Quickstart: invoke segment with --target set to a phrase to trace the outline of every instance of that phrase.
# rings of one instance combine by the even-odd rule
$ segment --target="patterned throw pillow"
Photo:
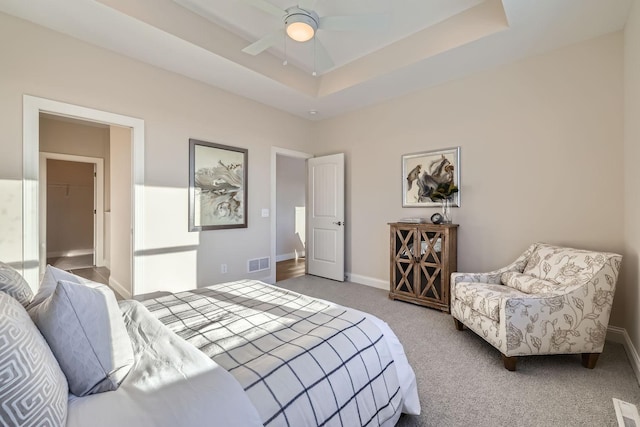
[[[20,273],[8,265],[0,261],[0,291],[4,292],[8,294],[19,302],[25,307],[30,303],[33,297],[33,293],[27,282],[20,274]]]
[[[134,360],[132,345],[114,294],[108,287],[98,285],[94,287],[65,281],[59,281],[53,293],[41,303],[30,310],[30,314],[50,346],[67,378],[70,391],[78,397],[117,389],[132,367]]]
[[[528,294],[535,294],[551,292],[558,290],[559,287],[555,283],[517,272],[506,272],[501,275],[501,280],[502,284]]]
[[[68,388],[66,379],[49,347],[23,307],[13,298],[0,292],[0,426],[41,426],[62,427],[66,425],[68,393]]]

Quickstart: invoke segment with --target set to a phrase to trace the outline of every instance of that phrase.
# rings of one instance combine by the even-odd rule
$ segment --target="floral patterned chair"
[[[465,325],[491,344],[501,352],[505,368],[511,371],[516,370],[516,356],[552,354],[582,354],[582,365],[593,370],[603,348],[622,257],[618,254],[588,251],[537,243],[532,245],[513,263],[501,269],[486,273],[475,274],[453,273],[451,277],[451,311],[457,330],[462,330]]]

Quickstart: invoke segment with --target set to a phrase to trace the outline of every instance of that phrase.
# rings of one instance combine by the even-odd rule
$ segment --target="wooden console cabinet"
[[[390,287],[389,298],[401,300],[438,309],[446,312],[450,312],[450,275],[457,270],[457,224],[428,224],[390,223]]]

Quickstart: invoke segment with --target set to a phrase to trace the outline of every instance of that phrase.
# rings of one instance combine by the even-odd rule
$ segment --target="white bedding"
[[[263,426],[261,407],[262,400],[245,391],[236,371],[230,373],[191,343],[178,336],[156,318],[158,312],[151,313],[140,303],[133,301],[125,301],[120,304],[126,326],[131,339],[136,362],[118,390],[82,397],[70,396],[68,412],[67,427],[111,427],[115,425],[124,427],[223,426]],[[395,381],[402,399],[394,415],[381,424],[387,426],[394,426],[401,412],[409,414],[420,414],[420,408],[414,372],[408,363],[404,350],[397,337],[385,322],[370,314],[346,308],[330,302],[314,299],[335,308],[362,316],[378,328],[382,334],[381,341],[388,350],[389,360],[393,360]],[[226,291],[249,284],[230,283]],[[259,282],[250,281],[258,290],[262,286],[272,287]],[[207,327],[203,324],[198,324],[195,329],[204,332]],[[176,306],[171,306],[170,311],[174,313]],[[205,305],[198,310],[208,310]]]
[[[319,425],[395,425],[400,413],[419,414],[420,408],[414,374],[408,363],[401,344],[386,323],[372,315],[253,280],[242,280],[159,297],[142,302],[162,323],[229,371],[240,383],[257,409],[264,424],[276,426]]]
[[[96,394],[80,398],[73,396],[69,399],[67,427],[98,427],[129,426],[133,427],[220,426],[262,426],[259,416],[238,382],[226,371],[198,350],[171,332],[148,312],[139,302],[126,301],[121,303],[124,319],[134,347],[135,359],[134,366],[119,388],[115,391]]]

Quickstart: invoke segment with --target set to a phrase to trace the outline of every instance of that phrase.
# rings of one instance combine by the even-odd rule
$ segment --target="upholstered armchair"
[[[603,349],[622,256],[613,253],[595,252],[535,243],[510,265],[495,271],[477,274],[453,273],[451,277],[451,311],[457,330],[463,330],[463,324],[501,351],[505,368],[511,371],[516,369],[517,356],[553,354],[582,354],[582,365],[593,370]]]

